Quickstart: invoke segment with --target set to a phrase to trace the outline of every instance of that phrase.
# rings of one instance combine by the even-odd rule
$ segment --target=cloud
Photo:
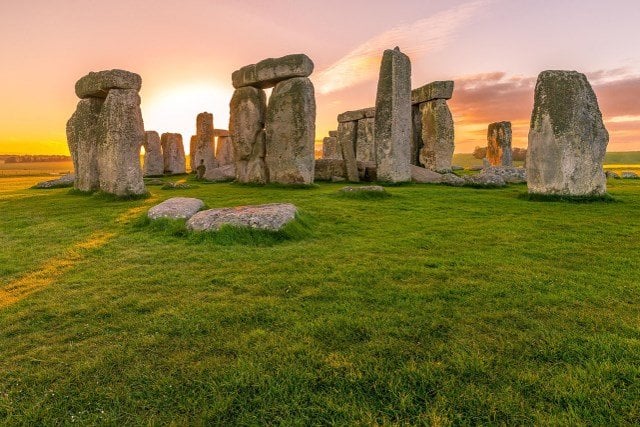
[[[463,4],[457,7],[443,11],[426,18],[388,30],[368,40],[348,53],[326,69],[319,72],[314,80],[317,91],[321,94],[326,94],[344,89],[378,77],[379,64],[384,50],[399,46],[402,51],[414,59],[428,52],[432,52],[443,49],[452,41],[458,29],[470,20],[480,8],[488,4],[490,0],[479,0]]]

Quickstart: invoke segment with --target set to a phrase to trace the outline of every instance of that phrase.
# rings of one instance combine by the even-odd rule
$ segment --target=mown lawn
[[[203,184],[187,190],[165,190],[152,186],[150,199],[124,202],[70,194],[67,189],[27,190],[39,178],[0,178],[0,425],[94,424],[121,425],[169,424],[182,425],[449,424],[640,424],[640,224],[640,181],[609,180],[613,203],[530,202],[517,197],[527,190],[523,185],[494,190],[422,185],[389,187],[392,198],[365,200],[336,197],[340,184],[323,184],[311,189],[260,188],[225,184]],[[179,195],[201,197],[209,207],[272,202],[293,202],[302,210],[302,224],[289,241],[200,239],[144,224],[140,219],[154,203]]]

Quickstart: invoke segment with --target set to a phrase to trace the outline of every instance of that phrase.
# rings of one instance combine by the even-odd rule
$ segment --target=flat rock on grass
[[[465,181],[467,185],[474,186],[491,188],[500,187],[505,187],[506,183],[502,176],[491,173],[483,172],[479,174],[465,176]]]
[[[455,186],[461,186],[465,184],[465,180],[452,173],[440,173],[418,166],[412,165],[411,168],[412,181],[419,183],[424,183],[443,184]]]
[[[505,182],[514,184],[519,183],[526,183],[526,171],[524,168],[520,168],[509,166],[492,166],[485,169],[483,173],[488,174],[498,175],[502,177]]]
[[[295,205],[286,203],[274,203],[272,204],[240,206],[236,207],[211,209],[199,212],[191,217],[187,223],[187,229],[197,231],[216,231],[225,225],[240,227],[245,227],[273,231],[277,231],[283,228],[287,224],[295,219],[297,208]]]
[[[35,185],[34,188],[41,189],[61,188],[74,186],[75,174],[66,174],[59,178],[40,182]]]
[[[202,200],[196,198],[176,197],[167,200],[153,207],[148,211],[147,216],[151,219],[167,218],[174,219],[189,219],[201,209],[205,206]]]
[[[385,191],[384,187],[380,186],[364,186],[358,187],[346,186],[348,187],[343,187],[340,191],[344,193],[384,193]]]

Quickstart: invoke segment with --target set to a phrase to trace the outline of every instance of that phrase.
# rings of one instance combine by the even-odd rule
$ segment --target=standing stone
[[[87,98],[79,101],[76,110],[67,123],[66,129],[68,145],[74,166],[75,174],[75,188],[86,192],[99,190],[100,186],[99,179],[98,156],[99,137],[98,122],[101,108],[104,100],[97,98]]]
[[[574,71],[543,71],[538,77],[535,90],[534,106],[531,119],[526,164],[527,181],[529,193],[579,196],[601,195],[606,193],[606,178],[602,167],[609,138],[608,133],[603,123],[596,96],[585,75]]]
[[[230,136],[217,136],[216,153],[216,160],[219,167],[220,167],[236,163],[235,162],[233,148]]]
[[[377,177],[379,181],[396,182],[405,182],[411,179],[410,161],[411,157],[411,126],[412,122],[411,109],[411,64],[409,58],[396,47],[394,50],[385,50],[381,65],[376,98],[376,115],[374,136],[376,149]]]
[[[412,126],[411,149],[411,159],[410,161],[411,165],[419,166],[420,164],[419,158],[420,152],[424,144],[422,138],[422,114],[421,109],[419,104],[414,104],[416,105],[412,105]]]
[[[376,157],[374,137],[375,123],[375,118],[365,118],[357,121],[356,160],[366,162],[375,162]]]
[[[196,169],[197,165],[195,161],[195,156],[197,141],[197,137],[196,135],[192,135],[190,139],[189,160],[190,171],[195,172],[195,167]]]
[[[230,103],[230,113],[229,130],[234,150],[234,156],[236,164],[236,178],[239,183],[259,183],[263,184],[267,182],[267,176],[265,162],[265,140],[264,127],[266,111],[266,95],[263,90],[252,87],[242,87],[235,90]]]
[[[145,140],[143,145],[145,149],[143,172],[143,176],[159,176],[164,174],[164,162],[160,140],[160,137],[156,131],[145,131]]]
[[[177,133],[163,133],[161,137],[161,143],[163,151],[164,163],[164,171],[168,174],[182,174],[186,173],[186,162],[184,148],[181,134]]]
[[[345,122],[338,123],[338,136],[339,144],[342,150],[342,156],[344,160],[347,174],[347,179],[352,182],[358,182],[359,178],[358,169],[355,154],[355,146],[357,135],[357,122],[353,121]]]
[[[420,104],[423,148],[420,150],[419,161],[426,168],[438,172],[447,172],[451,171],[451,166],[454,149],[454,128],[452,116],[446,101],[443,98],[425,103]]]
[[[488,143],[487,148],[487,158],[492,166],[512,166],[512,153],[511,149],[512,131],[511,122],[502,121],[502,122],[491,123],[488,128],[488,132],[487,139]]]
[[[323,139],[323,159],[342,159],[342,154],[340,146],[337,137],[328,136]]]
[[[316,107],[314,89],[311,80],[305,77],[296,77],[281,82],[276,85],[269,100],[265,125],[266,137],[266,163],[270,182],[288,184],[308,184],[313,183],[314,175],[314,151]]]
[[[101,110],[99,123],[101,138],[98,155],[98,165],[100,172],[100,190],[106,192],[120,196],[141,195],[147,193],[143,181],[139,153],[145,137],[144,125],[140,107],[140,98],[136,89],[110,89]]]
[[[215,157],[215,147],[213,119],[213,114],[206,112],[204,112],[197,115],[196,122],[196,131],[193,154],[191,158],[192,162],[191,167],[192,172],[202,165],[204,165],[205,170],[212,170],[218,166]]]

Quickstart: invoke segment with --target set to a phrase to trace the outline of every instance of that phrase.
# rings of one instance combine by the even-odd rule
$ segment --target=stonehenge
[[[341,150],[341,157],[335,156],[344,159],[347,170],[347,179],[353,182],[359,181],[357,162],[375,162],[374,124],[375,118],[375,108],[367,108],[359,110],[345,112],[337,116],[338,126],[336,144]]]
[[[101,191],[119,196],[137,196],[146,194],[139,154],[145,140],[145,134],[139,95],[142,80],[139,75],[123,70],[108,70],[97,72],[92,72],[81,78],[75,85],[75,91],[80,100],[75,111],[66,126],[67,141],[76,173],[74,187],[81,191]]]
[[[163,175],[164,171],[164,161],[160,139],[160,137],[156,131],[146,131],[143,146],[145,150],[143,165],[143,177],[150,177]]]
[[[452,116],[446,101],[452,97],[454,81],[436,81],[413,90],[411,96],[413,130],[411,140],[411,164],[418,165],[437,172],[450,172],[454,146],[454,126]]]
[[[216,144],[216,148],[215,155],[217,161],[218,167],[221,167],[234,164],[235,162],[233,150],[233,146],[231,141],[229,131],[220,129],[214,129],[214,134],[217,140]]]
[[[218,166],[216,161],[215,152],[215,141],[213,115],[207,112],[203,112],[198,114],[196,118],[196,135],[192,136],[190,150],[191,170],[196,171],[202,164],[206,170],[212,170]]]
[[[411,92],[411,64],[409,58],[396,47],[394,50],[385,50],[381,64],[376,97],[374,136],[376,155],[377,178],[381,181],[392,182],[403,182],[411,180],[410,159],[411,161],[410,142],[412,129]]]
[[[529,193],[549,195],[580,196],[598,196],[606,193],[606,179],[603,169],[603,162],[609,139],[609,135],[604,125],[596,96],[585,75],[574,71],[544,71],[539,74],[535,89],[534,105],[530,125],[526,165],[527,183]]]
[[[181,134],[177,133],[163,133],[161,136],[161,144],[164,161],[164,174],[182,174],[186,173],[186,161],[183,143]]]
[[[488,126],[487,145],[487,152],[486,156],[491,166],[512,166],[512,152],[511,147],[512,133],[511,122],[504,121],[492,123]]]
[[[314,178],[314,149],[316,108],[314,87],[308,76],[313,72],[313,63],[304,53],[277,58],[271,58],[243,67],[232,74],[232,82],[235,90],[230,103],[230,113],[229,130],[234,150],[237,181],[245,183],[311,184]],[[274,88],[267,106],[265,88]]]
[[[338,142],[337,134],[337,130],[335,131],[330,131],[328,137],[323,138],[323,146],[322,150],[323,154],[322,159],[342,159],[342,150]]]

